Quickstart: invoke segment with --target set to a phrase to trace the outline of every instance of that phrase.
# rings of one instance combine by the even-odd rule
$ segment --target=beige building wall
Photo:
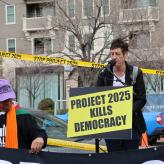
[[[114,31],[114,37],[123,36],[128,36],[126,39],[130,41],[128,37],[130,32],[139,31],[148,31],[150,36],[149,40],[148,38],[149,44],[149,48],[147,47],[144,49],[132,49],[130,50],[134,52],[143,55],[145,55],[146,60],[159,60],[164,59],[164,32],[163,34],[164,26],[164,13],[163,9],[164,5],[164,1],[162,0],[156,0],[157,6],[153,6],[149,5],[144,7],[136,8],[138,7],[127,8],[123,8],[123,5],[125,5],[125,2],[129,2],[129,5],[131,2],[132,7],[136,5],[133,3],[137,3],[137,0],[133,1],[129,0],[125,1],[126,0],[120,0],[114,1],[116,0],[111,0],[111,12],[115,14],[112,15],[112,21],[117,23],[116,25],[112,26]],[[136,60],[137,59],[133,56],[135,55],[130,54],[130,56],[132,60]],[[142,38],[140,41],[143,45],[145,41]]]
[[[1,2],[0,3],[0,50],[7,51],[6,42],[6,38],[16,38],[16,52],[20,53],[33,54],[34,50],[34,38],[50,37],[52,44],[52,52],[51,56],[57,57],[59,55],[52,55],[57,51],[63,51],[67,53],[71,53],[65,48],[65,45],[68,45],[68,34],[62,31],[58,28],[52,28],[55,27],[55,22],[67,21],[61,17],[58,9],[55,16],[49,16],[42,18],[27,18],[27,10],[26,5],[31,3],[49,2],[54,0],[5,0],[7,3],[15,5],[16,20],[15,24],[6,25],[6,4]],[[164,50],[164,35],[163,31],[164,27],[164,10],[163,12],[164,4],[164,0],[157,0],[158,4],[157,8],[159,15],[158,19],[150,19],[149,17],[144,20],[137,21],[133,19],[131,22],[125,21],[121,21],[121,14],[122,10],[121,1],[123,0],[109,0],[110,4],[110,15],[106,17],[106,21],[111,25],[113,33],[113,37],[110,39],[117,37],[121,34],[128,35],[130,31],[133,31],[144,28],[149,30],[150,34],[150,49],[153,49],[154,58],[156,57],[156,53],[163,56]],[[4,75],[8,77],[14,81],[15,75],[15,68],[23,65],[15,60],[8,60],[4,60],[3,67],[3,71]],[[76,7],[75,12],[81,23],[81,27],[86,27],[87,25],[86,19],[83,17],[82,0],[75,0],[75,5]],[[68,97],[68,93],[69,87],[73,85],[73,86],[77,87],[77,74],[72,78],[68,79],[69,71],[65,73],[65,83],[66,97]],[[95,44],[95,51],[102,46],[103,40],[99,39]],[[67,5],[67,0],[61,0],[60,2],[65,10],[68,6]],[[104,29],[97,34],[97,37],[102,37]],[[109,53],[109,49],[105,51],[105,54]],[[137,12],[143,12],[143,10],[138,10]],[[129,16],[128,10],[126,10],[127,15]]]

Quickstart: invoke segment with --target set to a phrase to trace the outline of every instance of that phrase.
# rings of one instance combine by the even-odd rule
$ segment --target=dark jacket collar
[[[126,62],[125,63],[126,67],[125,76],[125,84],[127,85],[131,85],[132,81],[132,79],[131,75],[133,70],[133,66],[129,64]],[[113,84],[113,78],[114,78],[112,74],[110,72],[109,75],[109,79],[112,79],[109,81],[109,85],[112,86]],[[110,68],[113,73],[113,66],[110,67]]]

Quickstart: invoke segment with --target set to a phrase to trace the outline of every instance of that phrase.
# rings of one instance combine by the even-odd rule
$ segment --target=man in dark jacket
[[[128,64],[126,60],[128,57],[128,44],[124,42],[121,38],[119,38],[112,41],[110,49],[111,51],[111,59],[113,59],[117,62],[113,65],[111,64],[109,68],[105,68],[100,74],[98,78],[97,85],[98,86],[111,86],[115,87],[124,86],[133,86],[133,93],[134,91],[133,98],[133,115],[132,136],[132,140],[107,139],[105,140],[107,145],[108,151],[116,151],[133,149],[137,149],[140,143],[140,140],[142,133],[146,131],[146,127],[142,112],[142,109],[146,102],[146,94],[142,71],[138,69],[136,80],[134,83],[132,76],[133,69],[133,66]]]
[[[4,79],[0,79],[0,147],[13,148],[31,149],[32,154],[33,153],[37,153],[42,150],[41,149],[45,147],[47,143],[47,137],[46,132],[42,129],[40,129],[31,115],[29,114],[24,110],[20,109],[16,111],[13,101],[16,97],[11,85],[8,80]]]

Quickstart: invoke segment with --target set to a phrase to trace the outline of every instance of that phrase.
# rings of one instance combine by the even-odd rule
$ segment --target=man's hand
[[[31,152],[36,154],[40,152],[44,144],[44,142],[43,138],[39,137],[35,139],[34,139],[31,145]]]

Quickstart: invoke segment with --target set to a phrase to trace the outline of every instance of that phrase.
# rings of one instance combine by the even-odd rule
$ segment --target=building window
[[[132,31],[134,32],[130,32],[129,37],[129,44],[130,48],[135,48],[133,49],[142,48],[149,48],[150,46],[150,32],[148,31]]]
[[[15,6],[13,5],[7,5],[6,8],[6,24],[14,24],[15,22]]]
[[[31,66],[33,67],[24,67],[16,68],[16,77],[17,81],[16,85],[17,93],[17,99],[20,105],[25,107],[38,108],[38,105],[40,101],[46,98],[51,98],[54,102],[58,100],[63,100],[64,94],[64,70],[63,66],[48,66],[44,67],[40,66],[35,67]],[[64,107],[64,103],[61,102],[60,108],[57,109],[65,109]]]
[[[125,9],[139,8],[151,6],[157,6],[157,0],[122,0],[121,3],[122,8]]]
[[[110,48],[109,43],[110,45],[110,34],[107,30],[105,33],[104,31],[104,46],[107,50],[108,49]]]
[[[7,39],[7,51],[10,52],[16,52],[16,39],[14,38],[10,38],[12,39]]]
[[[69,35],[69,47],[70,51],[74,51],[75,49],[75,36],[73,35]]]
[[[136,1],[138,0],[122,0],[121,3],[121,8],[123,9],[127,9],[136,8]]]
[[[42,17],[50,15],[50,16],[54,16],[55,14],[55,4],[53,3],[45,3],[41,4],[37,3],[39,4],[28,4],[27,7],[27,17]]]
[[[34,54],[51,54],[52,52],[51,38],[35,38],[34,41]]]
[[[102,8],[102,14],[104,15],[108,15],[109,13],[109,0],[101,0]]]
[[[151,6],[156,6],[156,0],[137,0],[137,8],[139,8]]]
[[[68,14],[70,18],[71,16],[71,18],[75,16],[75,0],[68,0]]]
[[[84,41],[86,44],[86,49],[88,49],[88,46],[91,45],[91,50],[94,50],[94,41],[90,39],[93,39],[91,38],[91,34],[89,33],[88,33],[84,35]],[[92,41],[92,46],[91,44]]]
[[[93,16],[93,0],[83,0],[83,16],[88,17]]]

